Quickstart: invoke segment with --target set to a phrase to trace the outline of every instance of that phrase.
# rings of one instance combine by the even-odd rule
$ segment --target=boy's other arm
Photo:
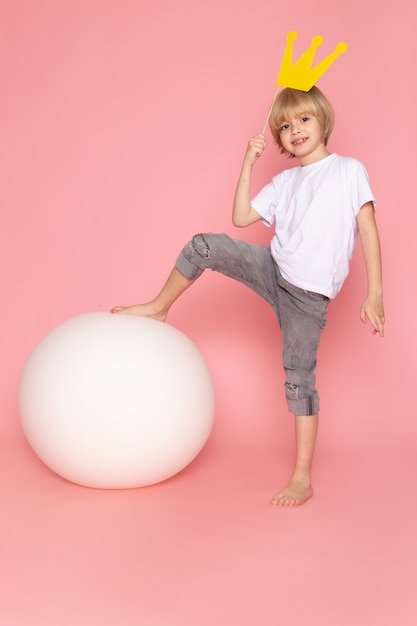
[[[233,224],[238,227],[245,227],[261,219],[261,216],[251,207],[250,198],[250,188],[252,169],[254,164],[261,155],[265,148],[265,136],[261,133],[252,138],[248,144],[241,171],[238,181],[233,205],[232,220]]]
[[[367,296],[361,307],[360,314],[360,318],[364,323],[368,320],[371,324],[373,328],[373,334],[378,334],[382,337],[384,334],[384,326],[385,320],[383,302],[382,275],[382,267],[380,243],[374,212],[374,208],[372,202],[367,202],[361,209],[357,217],[357,222],[361,244],[367,272],[367,281],[368,287]]]

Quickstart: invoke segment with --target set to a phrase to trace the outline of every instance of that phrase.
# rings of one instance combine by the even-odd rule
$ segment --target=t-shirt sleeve
[[[355,167],[355,171],[352,177],[352,185],[351,189],[352,197],[352,204],[355,215],[357,215],[364,204],[368,202],[372,202],[375,210],[376,200],[371,187],[369,177],[365,166],[359,161],[355,160],[354,163]]]
[[[268,226],[272,226],[275,221],[275,216],[277,201],[278,196],[279,198],[279,174],[271,182],[261,189],[261,191],[251,200],[251,206],[261,215],[263,223]]]

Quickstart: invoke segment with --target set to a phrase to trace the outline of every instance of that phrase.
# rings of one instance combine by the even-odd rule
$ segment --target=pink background
[[[321,0],[291,4],[268,0],[214,0],[210,2],[145,0],[16,0],[0,3],[1,97],[1,223],[2,311],[0,365],[1,508],[0,623],[9,626],[43,625],[207,625],[215,623],[307,626],[415,626],[417,616],[416,406],[414,401],[416,288],[415,106],[416,10],[413,0],[390,2]],[[247,139],[262,128],[273,92],[287,33],[298,30],[297,54],[306,48],[314,35],[323,34],[322,56],[344,39],[350,48],[318,83],[335,105],[337,120],[329,149],[364,160],[378,201],[377,214],[383,249],[387,337],[376,339],[357,317],[365,291],[365,274],[359,246],[342,294],[329,307],[329,322],[320,348],[318,374],[322,401],[321,425],[315,465],[316,498],[297,511],[269,507],[269,498],[287,479],[293,454],[292,420],[283,398],[279,332],[271,309],[254,294],[218,275],[208,274],[176,304],[168,320],[192,339],[204,355],[213,374],[217,396],[216,426],[202,454],[183,473],[155,487],[128,491],[95,491],[72,485],[49,471],[34,455],[21,432],[15,392],[20,372],[29,352],[49,330],[72,315],[150,299],[165,278],[183,244],[197,231],[221,231],[259,243],[267,243],[272,232],[259,224],[243,231],[233,228],[230,218],[232,199]],[[255,171],[254,192],[288,163],[271,144]]]

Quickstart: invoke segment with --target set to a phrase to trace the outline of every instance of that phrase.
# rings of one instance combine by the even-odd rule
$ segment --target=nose
[[[299,132],[299,128],[297,123],[293,123],[291,126],[291,134],[297,134]]]

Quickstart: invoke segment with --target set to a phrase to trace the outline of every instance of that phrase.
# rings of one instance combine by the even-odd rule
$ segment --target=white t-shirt
[[[295,286],[334,298],[340,290],[349,270],[349,263],[354,251],[357,235],[356,217],[363,205],[369,201],[375,202],[365,167],[357,159],[340,156],[334,153],[311,165],[294,167],[280,173],[253,198],[251,205],[261,216],[266,225],[271,226],[275,223],[275,234],[271,242],[271,251],[283,277]]]

